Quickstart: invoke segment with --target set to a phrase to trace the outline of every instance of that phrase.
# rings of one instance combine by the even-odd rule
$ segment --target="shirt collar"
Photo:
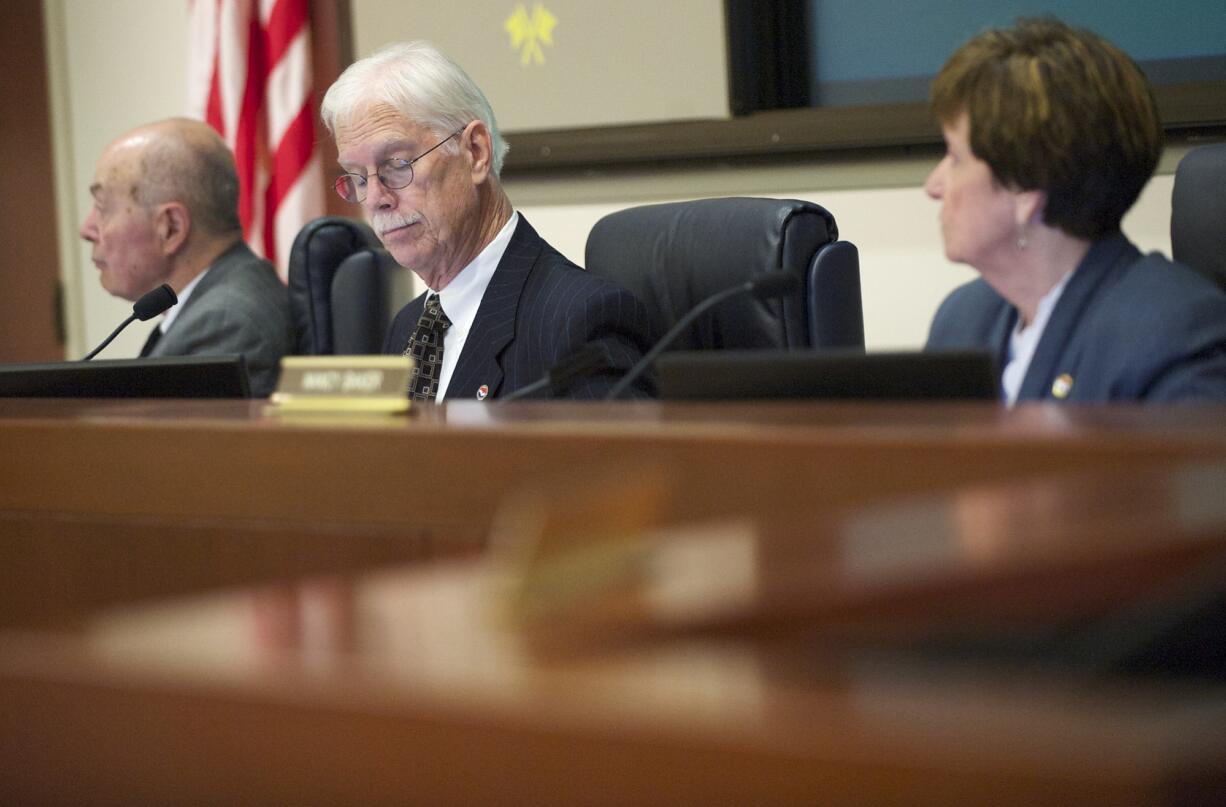
[[[509,243],[520,218],[517,212],[513,212],[507,223],[473,261],[457,274],[438,295],[443,310],[451,323],[447,336],[467,334],[472,326],[485,291]]]
[[[1036,309],[1035,320],[1031,325],[1039,335],[1044,330],[1054,308],[1071,278],[1076,270],[1074,269],[1063,276],[1040,300]],[[1020,315],[1014,329],[1021,333],[1020,321]]]
[[[1011,406],[1015,404],[1025,377],[1051,315],[1076,269],[1066,274],[1060,281],[1041,298],[1037,306],[1034,320],[1024,330],[1021,325],[1021,317],[1019,312],[1010,336],[1009,349],[1009,359],[1002,376],[1002,384],[1007,404]]]
[[[199,283],[212,267],[210,266],[201,272],[186,285],[177,295],[178,302],[167,310],[159,324],[159,328],[163,334],[167,332],[173,322],[185,306],[188,299]]]

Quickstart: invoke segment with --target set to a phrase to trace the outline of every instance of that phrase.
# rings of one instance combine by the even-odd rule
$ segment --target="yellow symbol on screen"
[[[521,65],[533,63],[540,65],[545,61],[542,44],[552,46],[553,42],[552,33],[559,20],[540,3],[535,4],[530,15],[522,2],[507,19],[504,26],[511,38],[511,47],[520,51]]]

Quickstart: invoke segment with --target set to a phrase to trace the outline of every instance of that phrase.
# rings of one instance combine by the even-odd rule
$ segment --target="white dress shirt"
[[[1069,272],[1040,300],[1033,322],[1023,329],[1020,314],[1011,335],[1009,346],[1009,360],[1002,374],[1002,385],[1007,406],[1011,407],[1015,405],[1024,378],[1052,312],[1073,273]]]
[[[177,295],[177,303],[169,308],[163,315],[158,327],[163,335],[167,332],[173,322],[176,318],[199,283],[208,272],[211,266],[206,268],[185,286]]]
[[[444,399],[452,375],[473,325],[482,299],[492,277],[503,256],[519,220],[518,212],[513,212],[512,216],[495,237],[438,295],[442,309],[451,323],[444,336],[442,360],[436,402]]]

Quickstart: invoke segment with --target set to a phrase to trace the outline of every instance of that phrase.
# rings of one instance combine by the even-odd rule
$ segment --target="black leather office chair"
[[[1198,147],[1188,152],[1178,165],[1173,187],[1171,229],[1172,257],[1209,277],[1226,290],[1226,143]]]
[[[399,305],[394,292],[394,273],[400,270],[371,229],[363,223],[343,217],[323,217],[311,221],[301,230],[292,245],[289,264],[289,289],[291,310],[296,334],[296,350],[300,355],[353,354],[375,354],[380,352],[387,329]]]
[[[597,221],[586,242],[585,262],[588,270],[615,279],[636,294],[652,313],[657,334],[661,334],[706,297],[769,271],[795,272],[803,281],[803,294],[762,302],[748,295],[733,299],[706,313],[672,345],[672,349],[791,349],[865,346],[858,259],[856,246],[840,240],[833,216],[818,205],[806,201],[751,198],[718,198],[635,207],[610,214]]]

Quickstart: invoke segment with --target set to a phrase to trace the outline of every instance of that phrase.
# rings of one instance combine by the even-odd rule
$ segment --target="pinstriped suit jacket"
[[[519,223],[485,292],[446,392],[447,400],[475,399],[479,388],[486,385],[489,397],[504,396],[545,376],[549,370],[588,343],[600,344],[607,366],[575,381],[560,397],[575,399],[600,399],[651,345],[652,333],[646,308],[627,290],[605,278],[593,275],[573,264],[542,239],[521,213]],[[408,303],[395,317],[384,345],[384,353],[402,354],[423,309],[425,294]],[[637,397],[647,397],[654,391],[650,379],[644,379],[630,391]]]

